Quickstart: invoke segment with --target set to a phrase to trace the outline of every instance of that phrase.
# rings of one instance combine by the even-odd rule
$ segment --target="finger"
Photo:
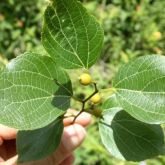
[[[18,156],[17,155],[13,157],[4,162],[1,162],[0,165],[16,165],[17,163]]]
[[[4,162],[5,161],[1,156],[0,159],[0,163]]]
[[[78,146],[80,146],[84,139],[86,135],[86,131],[85,130],[81,125],[75,124],[74,125],[68,126],[64,128],[64,132],[62,138],[61,143],[59,147],[55,152],[53,155],[53,160],[57,165],[63,162]]]
[[[73,155],[68,156],[64,161],[61,161],[63,162],[58,165],[72,165],[73,164],[75,159]]]
[[[79,115],[75,121],[75,123],[82,125],[82,126],[86,126],[90,124],[91,120],[91,115],[89,113],[83,112],[80,116]],[[71,124],[72,124],[72,123],[74,119],[74,117],[67,117],[68,116],[72,116],[72,115],[76,116],[79,112],[71,109],[69,109],[66,114],[65,116],[68,118],[65,118],[64,121],[64,125],[67,126]]]
[[[17,130],[12,128],[10,128],[1,124],[0,125],[0,137],[4,140],[8,140],[15,139],[16,138]]]
[[[77,124],[73,124],[73,125],[65,127],[64,130],[60,145],[59,146],[57,150],[50,156],[42,160],[37,161],[23,164],[21,165],[48,165],[46,164],[53,165],[59,165],[61,163],[70,156],[73,151],[74,150],[82,143],[84,139],[86,134],[85,129],[81,126]]]

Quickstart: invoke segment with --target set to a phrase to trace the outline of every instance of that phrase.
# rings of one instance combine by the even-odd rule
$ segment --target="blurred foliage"
[[[96,16],[103,26],[105,32],[105,36],[104,47],[102,54],[102,59],[106,62],[111,62],[117,64],[121,62],[127,62],[131,58],[137,56],[152,54],[160,54],[164,53],[165,47],[165,34],[164,30],[165,26],[165,10],[164,12],[165,1],[157,0],[132,0],[134,1],[126,0],[101,0],[98,6],[98,1],[94,1],[84,2],[89,11]]]
[[[98,84],[99,88],[105,88],[111,86],[112,82],[112,79],[117,71],[119,66],[127,62],[133,57],[151,54],[164,54],[165,48],[165,8],[164,10],[165,0],[81,0],[90,13],[96,16],[98,20],[103,26],[105,32],[105,36],[102,54],[98,64],[91,68],[90,71],[94,79]],[[7,62],[7,58],[9,60],[26,51],[36,51],[43,52],[40,40],[41,27],[42,23],[42,14],[49,0],[0,0],[0,71]],[[118,160],[110,156],[110,155],[101,144],[100,138],[98,134],[98,129],[97,124],[92,124],[88,129],[88,136],[84,143],[76,152],[76,160],[75,165],[151,165],[165,165],[165,157],[159,157],[138,163],[126,162]],[[76,94],[76,97],[81,98],[85,97],[85,93],[89,94],[93,88],[85,88],[78,83],[78,76],[83,71],[79,70],[77,71],[70,71],[73,83],[73,88]],[[79,109],[79,107],[77,103],[73,101],[72,105]],[[97,119],[93,119],[93,123],[97,123]]]
[[[26,1],[18,0],[0,0],[0,54],[4,56],[9,59],[11,59],[22,53],[26,51],[31,51],[36,48],[37,45],[40,45],[40,39],[42,14],[46,6],[47,1],[43,0],[30,0]]]

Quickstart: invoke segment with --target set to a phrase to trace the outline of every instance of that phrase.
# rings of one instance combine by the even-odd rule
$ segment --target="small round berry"
[[[93,115],[97,117],[101,117],[102,115],[102,110],[100,109],[94,109],[93,111]]]
[[[157,31],[153,33],[153,35],[155,39],[155,40],[159,40],[163,37],[162,36],[161,32]]]
[[[80,77],[79,79],[81,84],[84,85],[88,85],[92,82],[92,78],[91,78],[90,74],[86,73],[83,73]]]
[[[101,101],[101,97],[99,93],[97,93],[90,99],[93,104],[96,104],[100,102]]]

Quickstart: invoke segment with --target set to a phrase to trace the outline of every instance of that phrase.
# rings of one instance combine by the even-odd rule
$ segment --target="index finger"
[[[5,139],[3,140],[8,140],[15,139],[16,138],[17,130],[13,128],[10,128],[1,124],[0,125],[0,138]]]
[[[90,124],[91,120],[91,115],[89,113],[83,112],[84,113],[80,114],[80,117],[79,115],[75,121],[75,123],[79,124],[83,126],[86,126]],[[71,109],[68,109],[67,113],[66,114],[66,118],[64,118],[63,122],[65,126],[67,126],[71,124],[72,124],[72,123],[74,119],[73,115],[74,116],[76,116],[79,112],[75,110]],[[69,117],[70,116],[72,117]]]

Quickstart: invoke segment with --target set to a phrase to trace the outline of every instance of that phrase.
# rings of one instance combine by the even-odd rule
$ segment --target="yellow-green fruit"
[[[100,102],[101,101],[101,97],[99,93],[97,93],[90,99],[92,103],[96,104]]]
[[[79,79],[81,84],[84,85],[89,85],[92,81],[92,80],[91,76],[87,73],[83,73],[80,77]]]
[[[157,31],[153,33],[153,35],[155,39],[155,40],[159,40],[163,37],[162,36],[161,32]]]
[[[94,109],[93,111],[93,115],[97,117],[101,117],[102,115],[102,110],[98,109]]]

